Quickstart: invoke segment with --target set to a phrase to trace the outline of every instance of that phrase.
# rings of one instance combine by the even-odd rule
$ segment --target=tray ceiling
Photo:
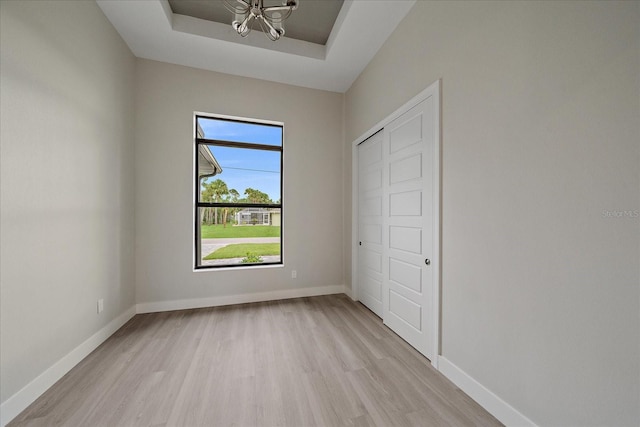
[[[318,44],[325,45],[343,4],[343,0],[303,0],[301,6],[286,20],[285,25],[286,37]],[[229,25],[232,20],[232,15],[221,0],[168,0],[173,13]],[[282,1],[264,1],[265,6],[280,5]]]
[[[337,92],[346,91],[415,3],[415,0],[300,0],[300,6],[285,24],[285,37],[273,43],[257,28],[245,38],[240,37],[230,26],[230,15],[219,0],[130,0],[126,1],[96,0],[99,6],[133,52],[138,57],[236,75]],[[225,11],[229,22],[216,22],[223,19]]]

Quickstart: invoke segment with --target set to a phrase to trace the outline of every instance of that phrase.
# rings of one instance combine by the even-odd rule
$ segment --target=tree
[[[241,200],[240,193],[235,189],[229,189],[226,183],[220,179],[209,182],[202,183],[201,196],[201,201],[208,203],[217,203],[224,202],[235,203],[240,202],[262,204],[269,204],[273,203],[268,194],[252,188],[247,188],[244,192],[245,197]],[[213,208],[202,208],[201,223],[209,225],[222,223],[225,227],[229,213],[236,214],[238,209],[232,208],[224,207],[222,217],[223,218],[219,218],[217,207]]]
[[[270,199],[268,194],[251,188],[247,188],[244,193],[246,196],[248,203],[252,203],[267,204],[272,203],[271,199]]]
[[[203,184],[203,189],[202,193],[201,198],[203,202],[213,202],[217,203],[221,202],[223,197],[227,195],[229,191],[226,183],[220,179],[217,179],[214,181]],[[213,215],[213,223],[218,225],[218,211],[216,206]],[[204,216],[209,216],[204,222],[211,224],[210,212]]]
[[[209,203],[214,201],[212,189],[210,188],[209,183],[205,181],[201,186],[200,201]],[[201,209],[201,222],[208,225],[212,223],[212,214],[213,212],[211,208],[207,207]]]
[[[238,191],[234,189],[230,189],[228,192],[229,201],[233,203],[237,202],[240,195]],[[223,220],[223,224],[225,228],[226,226],[227,218],[228,216],[229,208],[225,207],[224,211]]]

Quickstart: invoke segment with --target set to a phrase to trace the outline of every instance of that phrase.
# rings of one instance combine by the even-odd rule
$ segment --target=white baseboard
[[[209,307],[278,300],[314,296],[347,293],[346,287],[342,285],[332,285],[328,286],[307,288],[298,288],[265,292],[225,296],[167,301],[140,303],[136,305],[136,313],[140,314],[147,313]]]
[[[514,426],[531,427],[537,427],[534,423],[484,386],[458,367],[442,356],[438,356],[438,363],[439,371],[501,422],[508,427]]]
[[[350,286],[345,285],[344,287],[343,285],[344,291],[344,293],[351,299],[355,301],[352,290]]]
[[[70,352],[16,393],[0,405],[0,425],[3,427],[24,410],[47,390],[121,327],[135,315],[135,306],[132,306]]]

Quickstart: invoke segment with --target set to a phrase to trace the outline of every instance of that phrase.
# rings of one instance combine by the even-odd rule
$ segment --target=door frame
[[[432,264],[433,292],[432,298],[433,304],[433,312],[432,316],[433,328],[432,334],[434,354],[431,361],[432,366],[438,369],[438,360],[441,355],[441,261],[441,202],[442,198],[441,175],[441,147],[442,141],[441,134],[441,81],[440,78],[395,111],[372,127],[352,142],[352,196],[351,279],[352,299],[359,301],[358,276],[358,198],[359,193],[358,170],[358,145],[388,125],[397,118],[430,97],[434,97],[436,107],[434,111],[435,116],[433,166],[433,254]]]

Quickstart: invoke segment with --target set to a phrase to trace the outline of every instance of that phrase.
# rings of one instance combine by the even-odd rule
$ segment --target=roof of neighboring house
[[[200,179],[214,176],[221,173],[223,170],[222,168],[211,152],[208,146],[204,144],[198,144],[198,175]],[[197,138],[204,138],[204,132],[198,123],[197,126]]]
[[[278,213],[280,210],[280,208],[246,208],[242,210],[237,213],[250,213],[265,212],[269,212]]]

